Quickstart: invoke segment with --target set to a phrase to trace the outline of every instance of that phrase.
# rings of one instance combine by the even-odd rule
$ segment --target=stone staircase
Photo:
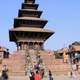
[[[68,63],[64,63],[62,59],[55,59],[55,58],[52,52],[42,51],[41,50],[40,54],[43,60],[43,61],[47,67],[47,68],[51,70],[53,74],[59,75],[64,74],[69,74],[67,73],[71,71],[71,67]]]
[[[26,73],[29,74],[32,69],[33,71],[34,63],[35,61],[36,63],[36,59],[35,52],[34,50],[28,50],[30,51],[26,52],[26,57],[25,55],[26,59],[26,64],[25,62],[26,66],[25,65],[26,68]]]
[[[17,75],[21,76],[25,75],[25,66],[24,68],[25,64],[25,58],[24,51],[19,51],[17,52],[13,52],[16,54],[11,54],[9,58],[10,59],[4,59],[1,65],[7,65],[8,69],[8,72],[10,76],[15,76],[15,75],[19,76]]]
[[[8,67],[9,73],[8,71],[9,75],[9,79],[12,80],[29,80],[29,78],[26,74],[25,76],[25,73],[29,73],[31,69],[32,71],[34,64],[34,62],[37,62],[36,54],[38,54],[38,52],[35,50],[31,50],[28,52],[29,51],[24,52],[26,51],[17,51],[13,53],[15,54],[11,54],[9,58],[10,59],[4,59],[2,62],[2,64],[0,64],[0,71],[2,69],[2,65],[7,65]],[[41,65],[42,68],[44,68],[46,73],[45,73],[47,76],[49,68],[52,72],[53,74],[54,75],[68,74],[68,73],[70,70],[70,65],[66,63],[63,63],[63,60],[59,59],[55,59],[54,54],[53,56],[52,52],[44,51],[40,51],[39,50],[39,54],[43,62]],[[30,62],[28,64],[28,58],[30,58]]]

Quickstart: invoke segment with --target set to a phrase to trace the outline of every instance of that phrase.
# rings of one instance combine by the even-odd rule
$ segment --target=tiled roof
[[[39,10],[40,11],[32,9],[31,9],[19,9],[22,11],[32,11],[43,12]]]
[[[23,31],[26,32],[24,31],[35,32],[43,32],[54,33],[53,31],[47,29],[37,28],[25,27],[17,27],[19,28],[14,28],[10,30],[13,31]]]
[[[72,46],[74,50],[72,51],[80,51],[80,45],[72,45]]]
[[[3,47],[0,46],[0,52],[5,51],[7,51],[7,48]]]
[[[30,20],[41,21],[43,21],[48,22],[48,21],[43,19],[32,17],[18,17],[14,19],[19,19]]]

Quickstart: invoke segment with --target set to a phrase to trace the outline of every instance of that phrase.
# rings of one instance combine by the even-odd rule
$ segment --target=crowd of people
[[[41,66],[42,63],[39,61],[39,62],[35,64],[33,70],[31,70],[29,76],[30,80],[53,80],[53,78],[52,74],[50,70],[46,71],[46,69],[42,67]],[[49,74],[46,74],[47,73]]]
[[[31,71],[30,74],[29,78],[31,79],[29,80],[53,80],[53,77],[51,71],[49,69],[49,74],[46,76],[45,77],[44,69],[40,70],[41,71],[36,70],[35,72]]]
[[[43,59],[41,57],[39,52],[37,52],[36,57],[36,62],[33,63],[33,68],[30,72],[29,78],[31,79],[29,80],[53,80],[52,74],[50,70],[46,70],[46,68],[43,62]]]

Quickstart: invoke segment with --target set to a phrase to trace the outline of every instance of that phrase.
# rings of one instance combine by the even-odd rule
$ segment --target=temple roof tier
[[[19,27],[17,28],[13,28],[9,31],[24,31],[25,33],[25,31],[29,32],[27,31],[32,32],[44,32],[51,33],[55,33],[53,31],[46,29],[40,28],[36,28],[24,27]]]
[[[22,3],[22,7],[20,8],[25,9],[30,9],[37,10],[38,8],[38,4],[32,4],[26,3]]]
[[[35,0],[24,0],[24,3],[35,3]]]
[[[19,40],[16,42],[26,42],[24,43],[29,42],[35,42],[33,43],[38,42],[43,42],[41,43],[45,42],[42,40],[34,39],[35,40],[31,39],[27,40],[26,38],[26,40],[22,39],[23,40]]]
[[[31,37],[34,41],[34,38],[39,39],[41,39],[45,41],[53,34],[55,33],[51,31],[46,29],[36,28],[25,28],[21,27],[23,28],[16,28],[9,30],[10,40],[11,41],[17,41],[19,39],[20,41],[20,38],[26,39],[24,38],[29,38],[29,41]]]
[[[42,13],[42,11],[33,10],[27,9],[20,9],[18,15],[18,17],[35,17],[40,18],[40,17]]]
[[[48,21],[43,19],[31,17],[17,17],[19,18],[15,18],[14,21],[14,28],[22,26],[25,27],[33,27],[42,28],[46,25]]]

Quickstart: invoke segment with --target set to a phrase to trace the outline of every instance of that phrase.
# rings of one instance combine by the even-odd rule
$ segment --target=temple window
[[[4,52],[3,58],[9,58],[9,52]]]
[[[55,58],[58,59],[63,59],[63,53],[55,53]]]

